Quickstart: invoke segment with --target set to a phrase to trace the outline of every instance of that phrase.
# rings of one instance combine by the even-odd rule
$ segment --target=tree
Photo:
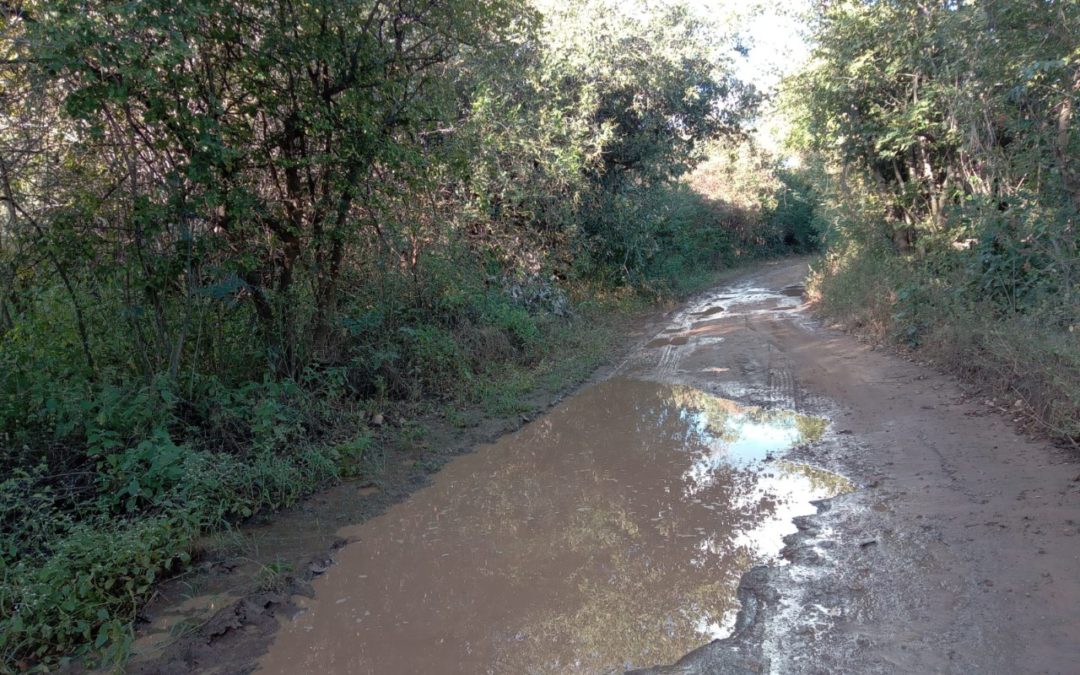
[[[511,34],[525,10],[511,0],[384,3],[380,1],[294,3],[284,0],[245,2],[202,0],[190,3],[50,2],[26,28],[35,52],[30,79],[64,82],[64,113],[73,120],[77,143],[103,156],[108,179],[97,196],[120,189],[129,196],[120,208],[106,202],[77,220],[109,223],[92,233],[125,250],[118,265],[141,268],[146,306],[160,309],[165,293],[192,294],[199,289],[242,296],[251,302],[280,372],[295,374],[302,363],[300,348],[325,341],[336,301],[343,262],[359,238],[377,236],[378,225],[369,208],[383,188],[382,176],[402,174],[418,158],[414,136],[437,121],[438,69],[465,45],[495,43]],[[161,309],[157,322],[171,353],[181,350],[190,322],[169,319]],[[298,317],[297,286],[302,277],[313,300],[309,317]]]

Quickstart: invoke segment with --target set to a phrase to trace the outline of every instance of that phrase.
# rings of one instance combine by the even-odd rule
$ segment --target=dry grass
[[[1036,307],[1024,313],[1006,314],[988,302],[971,302],[947,291],[951,286],[920,279],[916,270],[895,257],[849,256],[830,255],[816,265],[807,291],[821,314],[863,338],[878,343],[888,343],[912,352],[971,383],[978,385],[988,396],[1007,401],[1010,412],[1028,419],[1050,436],[1077,445],[1080,441],[1080,336],[1045,317]],[[906,298],[902,295],[905,288],[916,290]]]

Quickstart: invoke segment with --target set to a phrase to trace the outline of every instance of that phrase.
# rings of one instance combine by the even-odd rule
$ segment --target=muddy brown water
[[[259,666],[266,673],[524,672],[599,672],[665,662],[730,631],[739,607],[734,592],[741,576],[752,564],[777,561],[783,536],[795,530],[791,518],[814,510],[810,502],[851,489],[842,476],[779,458],[785,450],[819,437],[826,421],[788,411],[747,408],[688,386],[617,377],[586,389],[520,431],[450,463],[428,487],[380,517],[341,532],[352,542],[338,553],[336,564],[315,582],[315,599],[300,601],[302,612],[284,627]]]

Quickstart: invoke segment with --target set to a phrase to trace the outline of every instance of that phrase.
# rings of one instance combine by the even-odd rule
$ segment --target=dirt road
[[[526,427],[449,463],[426,488],[376,518],[341,532],[350,541],[314,583],[314,598],[297,598],[301,611],[283,625],[256,667],[266,673],[506,672],[511,673],[615,672],[678,662],[652,672],[781,673],[1080,673],[1080,466],[1076,454],[1016,435],[1000,412],[969,396],[951,379],[822,327],[811,318],[801,296],[805,261],[769,263],[693,301],[650,331],[625,362]]]
[[[733,368],[718,379],[762,391],[779,388],[796,408],[822,406],[830,411],[832,437],[800,454],[844,473],[862,488],[826,503],[824,513],[800,520],[801,531],[786,552],[794,564],[749,578],[743,592],[765,605],[756,622],[734,641],[712,645],[687,659],[678,672],[709,672],[709,665],[728,661],[732,646],[742,647],[773,672],[790,673],[1080,673],[1080,466],[1076,454],[1016,435],[1001,412],[965,395],[952,378],[859,344],[848,336],[819,327],[798,312],[778,315],[753,314],[727,333],[724,345],[699,360],[692,357],[683,366],[697,369],[706,363]],[[800,265],[780,264],[750,279],[753,284],[774,289],[795,282],[804,272]]]

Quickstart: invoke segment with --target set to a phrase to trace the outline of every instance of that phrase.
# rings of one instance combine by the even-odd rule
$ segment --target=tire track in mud
[[[771,404],[777,407],[785,407],[799,412],[803,411],[800,392],[790,361],[775,345],[770,344],[768,348],[767,379]]]
[[[675,664],[631,671],[640,675],[715,673],[733,674],[775,672],[774,645],[767,647],[766,618],[785,614],[782,620],[791,626],[810,626],[811,633],[824,615],[831,622],[835,610],[816,603],[808,614],[784,603],[779,590],[784,584],[777,580],[777,575],[798,565],[802,568],[801,576],[826,576],[833,572],[826,549],[837,545],[836,534],[829,528],[816,525],[814,519],[830,511],[831,499],[815,503],[819,511],[814,515],[797,517],[794,522],[799,531],[786,538],[782,556],[793,564],[787,567],[755,566],[743,573],[737,592],[740,607],[731,636],[712,642],[688,654]],[[776,295],[791,296],[783,290],[773,291],[748,283],[725,291],[724,299],[733,305],[732,312],[720,318],[720,323],[734,324],[749,336],[736,345],[723,345],[716,350],[720,353],[732,346],[731,352],[716,357],[727,365],[742,385],[734,397],[770,409],[786,409],[798,412],[829,416],[834,407],[827,398],[805,389],[799,381],[795,365],[774,334],[792,327],[805,335],[815,328],[798,307],[786,306],[757,309],[757,305],[770,302]],[[835,461],[805,451],[793,453],[792,459],[836,467]],[[661,376],[671,373],[672,354],[665,352],[658,361],[656,372]],[[832,430],[825,444],[847,443]],[[757,296],[752,303],[729,302],[750,294]],[[682,371],[693,382],[695,373]],[[696,347],[692,339],[686,349]]]
[[[681,357],[681,350],[679,345],[667,345],[664,349],[661,359],[656,369],[658,377],[665,379],[671,379],[676,375]]]

